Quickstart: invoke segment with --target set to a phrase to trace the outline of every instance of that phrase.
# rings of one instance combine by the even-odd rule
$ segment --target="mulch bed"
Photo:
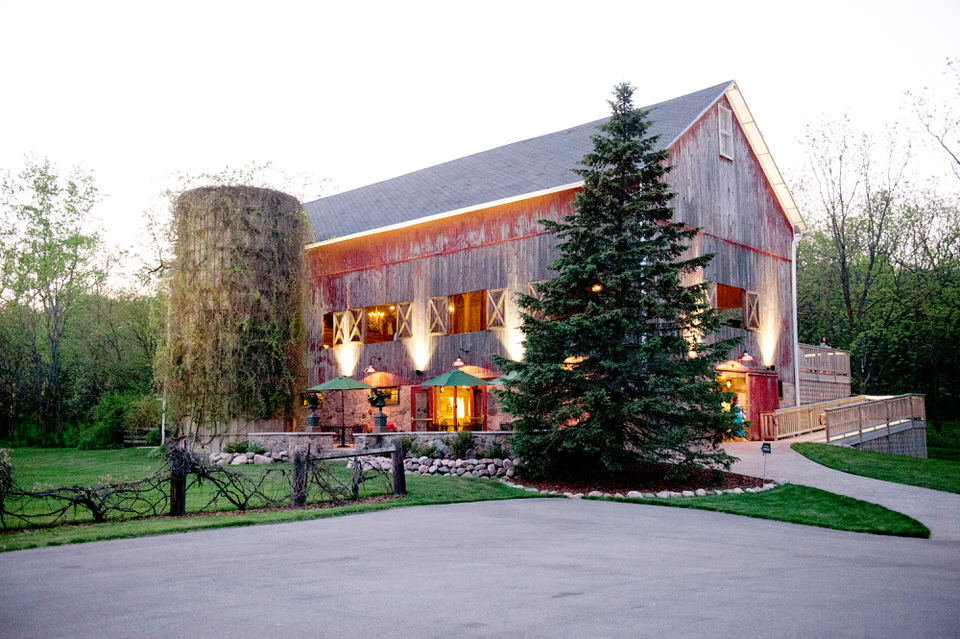
[[[759,478],[728,472],[708,470],[697,471],[682,479],[668,480],[664,478],[669,467],[663,465],[638,465],[613,475],[569,476],[538,480],[519,478],[518,483],[543,491],[556,491],[562,493],[581,493],[585,495],[593,491],[600,491],[606,493],[620,493],[624,495],[630,491],[653,493],[663,491],[706,490],[718,490],[738,488],[761,487],[764,482]]]

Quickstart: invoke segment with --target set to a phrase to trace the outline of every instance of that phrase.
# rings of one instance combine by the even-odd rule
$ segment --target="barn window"
[[[334,346],[334,312],[322,314],[322,348],[330,348]]]
[[[723,325],[757,332],[760,328],[759,298],[758,293],[719,283],[712,285],[708,296],[712,305],[720,312],[720,318]]]
[[[505,328],[506,324],[505,319],[505,311],[506,293],[505,289],[493,289],[486,291],[486,328],[489,330]]]
[[[413,307],[413,302],[402,302],[397,304],[397,320],[396,339],[408,339],[413,337],[412,325]]]
[[[428,310],[429,316],[429,331],[430,335],[447,335],[450,321],[450,312],[448,298],[445,296],[430,298]]]
[[[468,293],[450,296],[448,306],[450,314],[449,334],[458,334],[486,330],[485,299],[485,291],[481,290]]]
[[[360,308],[350,308],[347,313],[348,317],[347,327],[346,327],[348,336],[347,343],[363,343],[363,321],[364,309]]]
[[[719,137],[719,152],[721,156],[731,160],[734,158],[733,134],[733,122],[732,111],[722,106],[718,105]]]
[[[391,341],[395,338],[397,327],[397,304],[386,304],[388,305],[371,306],[365,308],[366,320],[365,343],[370,344]]]

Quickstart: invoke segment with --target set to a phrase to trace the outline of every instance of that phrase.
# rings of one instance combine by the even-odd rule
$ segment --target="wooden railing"
[[[849,351],[842,350],[829,347],[799,344],[799,367],[801,371],[806,371],[839,375],[850,377],[850,362]]]
[[[825,429],[824,413],[828,410],[847,405],[860,403],[865,400],[864,395],[808,404],[769,412],[761,412],[761,437],[765,440],[776,440],[787,437],[791,437]]]
[[[889,435],[891,428],[909,422],[926,421],[924,395],[909,394],[892,397],[878,398],[850,405],[828,409],[825,413],[826,441],[832,441],[858,434],[862,442],[864,433],[868,434],[885,429]]]

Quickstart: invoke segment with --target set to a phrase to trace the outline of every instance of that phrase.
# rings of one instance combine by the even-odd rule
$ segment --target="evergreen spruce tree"
[[[572,472],[618,471],[635,459],[645,463],[670,463],[677,474],[705,466],[729,468],[732,459],[716,446],[732,425],[732,415],[721,408],[731,398],[716,385],[714,368],[738,342],[706,339],[719,329],[717,314],[706,302],[706,284],[683,286],[680,276],[705,268],[712,255],[680,259],[697,231],[672,220],[666,150],[657,150],[657,137],[648,135],[647,113],[632,106],[633,88],[625,83],[615,87],[612,114],[593,137],[594,150],[583,158],[577,170],[585,185],[574,201],[574,213],[558,222],[543,220],[544,227],[558,238],[559,257],[549,265],[559,276],[536,286],[538,297],[521,295],[525,355],[522,363],[499,358],[507,380],[500,396],[504,409],[516,417],[513,444],[532,473],[557,475]]]

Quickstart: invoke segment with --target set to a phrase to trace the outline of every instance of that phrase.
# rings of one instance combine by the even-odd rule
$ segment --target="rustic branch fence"
[[[189,511],[195,513],[302,507],[310,503],[325,503],[335,506],[360,499],[360,487],[377,478],[386,478],[390,475],[378,466],[359,463],[356,454],[313,455],[309,450],[294,450],[293,467],[261,467],[258,474],[247,473],[207,461],[203,456],[180,445],[168,445],[163,456],[167,468],[144,479],[130,482],[102,482],[90,487],[75,486],[31,491],[17,486],[9,454],[0,450],[0,527],[5,529],[43,527],[88,521],[99,523],[112,520],[160,516],[167,512],[172,516],[184,516]],[[397,447],[364,451],[364,455],[391,454],[393,482],[386,481],[384,493],[400,495],[406,494],[402,454],[398,441]],[[352,473],[348,480],[339,479],[328,460],[355,457]],[[196,494],[205,486],[208,497],[197,498]],[[188,496],[192,497],[193,507],[188,508]]]

